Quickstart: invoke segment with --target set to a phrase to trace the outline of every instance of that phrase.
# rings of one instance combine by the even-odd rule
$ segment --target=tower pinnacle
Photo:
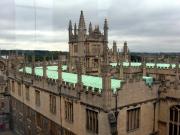
[[[76,22],[74,25],[74,35],[77,35],[77,31]]]
[[[90,21],[89,28],[89,34],[92,33],[92,25]]]
[[[69,41],[71,41],[72,35],[72,24],[70,19],[69,24],[69,29],[68,27],[69,33]]]
[[[104,37],[105,41],[108,41],[108,28],[107,19],[105,19],[104,24]]]
[[[85,30],[86,29],[84,17],[82,9],[81,12],[79,22],[79,27],[78,25],[79,32],[81,30]]]

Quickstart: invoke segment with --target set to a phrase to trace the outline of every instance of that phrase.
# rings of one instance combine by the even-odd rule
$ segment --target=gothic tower
[[[83,11],[81,11],[79,22],[78,31],[78,52],[80,57],[83,57],[85,54],[84,55],[85,51],[84,53],[85,48],[84,44],[86,36],[86,29],[85,22],[84,18]]]
[[[69,21],[69,61],[68,68],[69,72],[77,72],[76,61],[79,60],[81,61],[82,67],[82,74],[89,74],[98,75],[98,74],[100,70],[99,63],[101,63],[103,61],[106,63],[108,63],[108,26],[107,21],[105,18],[104,25],[104,30],[102,33],[100,30],[99,25],[97,25],[94,27],[93,27],[91,22],[89,23],[88,34],[87,31],[86,25],[83,13],[83,11],[81,11],[78,26],[78,28],[76,28],[76,23],[74,26],[74,31],[73,33],[72,23],[73,22]]]
[[[116,41],[113,41],[113,55],[116,55],[117,53],[117,48]]]
[[[124,43],[123,50],[123,55],[124,61],[130,61],[129,51],[126,40]]]

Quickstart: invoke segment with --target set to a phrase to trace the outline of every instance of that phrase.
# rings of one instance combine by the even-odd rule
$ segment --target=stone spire
[[[75,22],[74,27],[74,35],[77,35],[77,27]]]
[[[123,65],[123,61],[122,56],[120,60],[119,71],[119,78],[120,80],[124,80],[124,74]]]
[[[83,11],[81,11],[79,22],[78,31],[78,41],[80,42],[84,42],[85,41],[86,33],[86,29],[85,22],[84,18]],[[80,55],[84,55],[83,51],[84,53],[84,43],[80,43],[79,45],[79,49]]]
[[[81,12],[79,22],[79,26],[78,27],[79,31],[83,31],[86,30],[85,22],[84,17],[82,9]]]
[[[90,21],[89,28],[89,34],[93,33],[92,32],[92,25]]]
[[[81,11],[79,22],[78,33],[78,57],[82,57],[81,58],[85,57],[85,50],[84,52],[85,48],[85,44],[84,43],[86,39],[86,29],[83,13],[83,11]]]
[[[100,33],[99,25],[95,25],[95,29],[94,32],[99,33]]]
[[[123,56],[124,54],[123,58],[124,56],[124,61],[130,61],[129,50],[128,51],[127,41],[124,42],[123,51]]]
[[[69,40],[70,42],[73,34],[72,33],[72,23],[70,19],[69,24],[69,29],[68,27],[69,33]]]
[[[6,76],[10,75],[9,74],[10,67],[9,62],[9,55],[6,55]]]
[[[124,47],[123,48],[124,54],[127,54],[128,52],[127,41],[124,42]]]
[[[121,65],[120,64],[120,53],[118,48],[118,50],[116,59],[117,63],[117,66]]]
[[[60,56],[58,58],[58,79],[60,85],[62,81],[62,66]]]
[[[82,64],[80,59],[80,57],[78,61],[76,61],[77,74],[78,76],[77,75],[78,79],[77,77],[78,81],[77,82],[80,86],[82,83]]]
[[[107,19],[105,19],[104,24],[104,40],[108,42],[108,28]]]
[[[103,45],[103,62],[107,64],[109,63],[108,56],[108,47],[106,43]]]
[[[178,89],[179,83],[179,60],[177,60],[176,65],[176,73],[175,84],[175,88]]]
[[[109,66],[107,65],[103,65],[102,69],[103,83],[103,87],[102,85],[103,90],[111,90],[111,77],[109,69]]]
[[[43,60],[43,77],[46,78],[47,76],[47,72],[46,61],[46,57],[44,57]]]
[[[101,57],[99,53],[98,58],[98,73],[100,76],[101,72]]]
[[[103,59],[105,60],[103,60],[107,65],[109,63],[108,56],[108,28],[107,19],[105,19],[104,24],[104,43],[103,47],[104,45],[103,50]]]
[[[110,65],[109,65],[105,63],[104,62],[101,69],[102,77],[102,90],[104,101],[104,105],[103,103],[104,109],[109,110],[111,107],[111,99],[112,95],[111,84],[111,76],[110,69]]]
[[[116,41],[113,41],[113,54],[117,54],[117,48]]]

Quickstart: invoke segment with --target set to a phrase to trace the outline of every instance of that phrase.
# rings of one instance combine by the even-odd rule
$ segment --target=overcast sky
[[[104,18],[108,18],[109,30],[109,47],[113,46],[111,41],[116,40],[119,48],[121,48],[124,41],[127,41],[130,51],[136,51],[140,52],[144,51],[149,52],[180,52],[180,0],[0,0],[0,49],[26,49],[57,50],[68,51],[68,23],[70,18],[74,24],[79,22],[80,9],[84,11],[86,25],[88,27],[90,20],[94,26],[99,24],[101,31],[103,27]]]

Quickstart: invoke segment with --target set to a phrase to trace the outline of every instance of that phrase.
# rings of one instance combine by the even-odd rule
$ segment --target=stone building
[[[131,57],[130,59],[129,50],[127,44],[127,42],[125,40],[122,52],[122,54],[124,61],[128,62],[129,60],[130,62]]]
[[[76,61],[79,61],[79,59],[82,63],[82,70],[83,74],[96,74],[100,72],[99,67],[100,64],[101,66],[102,60],[106,57],[108,49],[108,26],[107,21],[105,18],[104,25],[104,30],[102,33],[100,30],[98,25],[97,25],[93,28],[91,21],[89,24],[88,34],[87,31],[87,30],[84,18],[83,11],[81,11],[78,28],[77,27],[75,22],[74,27],[72,27],[72,23],[70,19],[69,24],[69,64],[68,66],[69,72],[76,72]]]
[[[179,110],[179,64],[164,64],[136,63],[130,62],[132,63],[123,62],[123,66],[119,65],[115,66],[111,66],[104,64],[101,69],[102,77],[87,75],[82,75],[81,64],[76,64],[78,73],[70,73],[61,70],[61,63],[59,60],[58,68],[52,67],[45,64],[49,62],[43,62],[42,68],[27,67],[14,75],[14,73],[9,75],[9,82],[11,97],[11,101],[13,128],[14,131],[19,134],[27,134],[75,135],[92,135],[96,134],[103,135],[120,134],[129,135],[147,135],[151,134],[168,135],[177,135],[173,132],[179,133],[179,131],[176,127],[178,126]],[[114,75],[116,79],[112,79],[112,72]],[[121,76],[121,81],[117,78]]]
[[[101,58],[101,63],[98,70],[100,73],[98,76],[90,75],[84,64],[87,64],[85,52],[82,51],[88,38],[85,32],[85,25],[82,11],[81,13],[79,30],[78,34],[81,34],[82,38],[75,42],[76,34],[72,34],[70,28],[71,41],[69,41],[70,49],[70,53],[68,69],[63,70],[61,60],[59,59],[55,66],[51,66],[45,59],[41,64],[35,62],[34,56],[32,59],[32,63],[27,64],[25,60],[22,66],[16,65],[15,69],[8,68],[8,87],[11,97],[10,103],[11,113],[11,128],[16,134],[23,135],[179,135],[180,131],[180,120],[180,108],[179,103],[180,103],[179,66],[179,60],[176,60],[176,63],[159,63],[158,61],[151,63],[145,60],[142,63],[126,61],[129,59],[129,52],[127,48],[127,44],[124,45],[124,53],[121,54],[117,53],[117,62],[113,63],[109,62],[107,43],[101,44],[104,52],[97,58]],[[95,53],[90,61],[94,61],[97,54]],[[73,53],[76,47],[78,53]]]
[[[9,130],[10,115],[10,111],[9,104],[10,99],[7,87],[7,83],[6,68],[6,63],[7,61],[5,60],[8,60],[0,56],[0,132],[3,131]]]
[[[100,65],[104,62],[102,61],[111,62],[117,62],[117,55],[118,51],[117,46],[115,41],[113,41],[113,45],[112,49],[109,49],[108,44],[108,26],[107,19],[105,19],[103,32],[100,31],[99,26],[100,25],[96,25],[93,29],[92,23],[90,21],[88,32],[87,31],[87,30],[83,13],[83,11],[81,11],[78,28],[77,27],[75,22],[74,27],[72,25],[71,19],[69,22],[69,29],[68,27],[69,35],[69,56],[68,71],[71,72],[77,72],[76,65],[76,61],[81,61],[82,65],[82,73],[85,74],[97,75],[101,74],[101,69]],[[129,54],[129,50],[127,44],[127,42],[124,42],[124,44],[122,52],[122,56],[125,62],[130,60]]]
[[[117,62],[118,52],[119,54],[117,47],[116,41],[113,41],[113,45],[112,49],[109,49],[108,55],[109,59],[109,63],[110,62],[114,63]]]

